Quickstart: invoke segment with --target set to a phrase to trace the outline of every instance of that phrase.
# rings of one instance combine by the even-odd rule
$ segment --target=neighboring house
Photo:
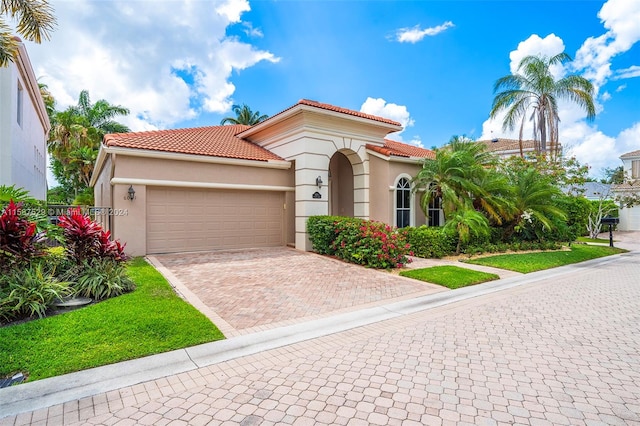
[[[494,138],[490,140],[479,140],[478,143],[484,143],[488,151],[500,157],[505,158],[513,156],[520,156],[520,141],[513,139]],[[523,150],[522,151],[525,157],[530,156],[535,154],[535,141],[531,140],[523,140],[522,143]],[[548,151],[551,152],[552,147],[548,146]],[[562,146],[560,144],[560,151],[562,150]]]
[[[619,158],[623,161],[623,168],[626,182],[622,184],[613,186],[612,190],[616,197],[620,198],[626,195],[640,195],[640,149],[623,155]],[[636,231],[640,230],[640,205],[636,205],[631,207],[626,207],[621,203],[619,214],[620,223],[618,229],[624,231]]]
[[[583,195],[586,199],[594,201],[603,200],[609,200],[613,199],[611,185],[597,182],[585,182],[584,184],[567,186],[561,188],[565,194],[574,195]]]
[[[47,193],[46,170],[46,141],[50,126],[48,117],[35,75],[24,45],[20,41],[18,49],[18,54],[7,67],[0,67],[0,185],[14,185],[28,190],[33,198],[45,200]]]
[[[106,135],[100,148],[91,183],[95,190],[95,204],[106,208],[103,223],[117,238],[127,242],[127,252],[132,255],[290,245],[302,250],[312,250],[306,231],[307,218],[314,215],[343,215],[376,220],[400,227],[425,224],[425,216],[419,207],[419,194],[411,191],[411,181],[426,158],[434,158],[433,151],[385,139],[388,134],[402,129],[400,122],[309,100],[302,101],[254,126],[233,125]],[[434,210],[434,222],[441,218],[441,211]]]

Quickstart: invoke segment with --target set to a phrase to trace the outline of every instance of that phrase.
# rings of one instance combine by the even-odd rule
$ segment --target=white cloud
[[[438,34],[454,26],[454,25],[451,21],[447,21],[442,24],[437,26],[421,29],[419,24],[413,27],[401,28],[395,32],[395,40],[399,42],[417,43],[427,36],[433,36]]]
[[[623,85],[618,86],[615,91],[619,93],[620,92],[622,92],[625,88],[626,90],[627,85],[625,84],[621,84]]]
[[[528,56],[536,56],[551,57],[563,52],[565,48],[563,40],[554,34],[550,34],[543,39],[535,33],[526,40],[519,43],[517,49],[510,53],[510,71],[515,74],[522,59]],[[550,69],[555,78],[557,78],[564,73],[563,66],[557,65]]]
[[[404,129],[402,131],[389,134],[387,138],[401,142],[403,141],[401,133],[403,133],[406,128],[414,125],[414,121],[411,117],[406,107],[406,106],[389,103],[382,98],[374,98],[368,97],[362,105],[359,111],[400,122]],[[413,145],[421,146],[420,138],[417,136],[412,139],[416,141]]]
[[[640,66],[635,65],[628,68],[624,69],[617,70],[615,74],[614,80],[625,79],[629,78],[640,77]]]
[[[264,36],[263,32],[258,28],[254,28],[252,24],[249,22],[243,22],[242,24],[244,27],[244,31],[246,35],[250,37],[261,38]]]
[[[611,97],[612,97],[610,93],[605,91],[606,92],[602,93],[601,98],[603,101],[607,101],[611,99]]]
[[[261,61],[276,62],[280,60],[273,53],[257,49],[251,45],[226,36],[226,27],[241,22],[241,14],[251,9],[247,0],[229,0],[213,2],[178,0],[148,2],[144,1],[111,1],[107,2],[73,1],[52,1],[58,21],[58,27],[51,40],[40,45],[30,44],[28,50],[37,75],[50,89],[57,101],[59,110],[76,103],[79,92],[84,89],[88,90],[93,101],[102,99],[131,109],[130,116],[120,120],[134,130],[168,127],[178,122],[195,117],[203,111],[224,113],[230,108],[235,87],[230,80],[233,73],[250,67]]]
[[[640,2],[625,0],[609,0],[603,6],[598,14],[604,26],[608,31],[599,37],[591,37],[587,39],[577,52],[574,65],[577,70],[584,70],[584,76],[592,81],[597,88],[601,87],[612,75],[611,66],[611,59],[618,54],[628,51],[632,45],[640,40]]]

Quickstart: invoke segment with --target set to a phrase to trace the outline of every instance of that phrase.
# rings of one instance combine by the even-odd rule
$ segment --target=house
[[[576,195],[580,195],[591,201],[608,200],[614,199],[611,189],[611,185],[597,182],[584,182],[586,183],[562,187],[561,189],[563,193],[576,196]]]
[[[507,158],[513,156],[520,156],[520,141],[516,139],[495,138],[488,140],[481,140],[476,141],[485,145],[488,151],[502,158]],[[535,154],[536,141],[532,140],[522,140],[522,152],[525,157],[530,156]],[[547,151],[552,153],[552,146],[548,144]],[[562,146],[560,145],[560,153],[562,150]]]
[[[41,96],[38,83],[24,45],[21,41],[18,46],[18,54],[7,67],[0,67],[0,185],[14,185],[28,190],[33,198],[45,200],[47,193],[46,170],[46,143],[50,125],[44,102]]]
[[[618,200],[627,197],[640,197],[640,150],[636,150],[622,155],[620,158],[623,163],[623,167],[625,178],[625,183],[613,186],[612,190]],[[622,201],[618,212],[620,221],[618,229],[624,231],[640,231],[640,203],[627,208]]]
[[[314,215],[342,215],[377,220],[400,227],[425,224],[426,219],[419,205],[419,193],[412,192],[411,181],[427,158],[434,158],[433,151],[385,139],[388,134],[402,129],[400,122],[319,102],[304,99],[255,126],[232,125],[105,135],[100,148],[91,183],[94,188],[95,204],[105,208],[100,210],[102,223],[116,238],[127,242],[127,250],[131,255],[290,245],[305,251],[312,250],[306,231],[307,218]],[[434,208],[431,222],[441,221],[441,212]]]

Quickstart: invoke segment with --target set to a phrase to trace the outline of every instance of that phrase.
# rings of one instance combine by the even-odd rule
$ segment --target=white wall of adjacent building
[[[45,200],[47,191],[46,170],[46,142],[50,125],[44,104],[40,94],[36,77],[23,44],[20,44],[18,57],[6,67],[0,68],[0,185],[12,185],[26,189],[35,198]]]

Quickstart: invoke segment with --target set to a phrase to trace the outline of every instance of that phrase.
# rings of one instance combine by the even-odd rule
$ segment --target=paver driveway
[[[398,276],[388,272],[368,269],[314,254],[287,248],[269,248],[233,251],[158,255],[154,257],[201,301],[225,321],[232,328],[220,326],[227,337],[291,323],[302,318],[309,319],[328,314],[400,298],[413,297],[447,290],[442,287]],[[214,320],[217,325],[222,322]]]

